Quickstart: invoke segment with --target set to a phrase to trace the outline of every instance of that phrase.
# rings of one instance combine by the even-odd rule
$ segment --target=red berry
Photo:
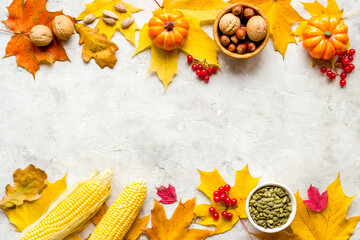
[[[333,72],[330,78],[332,80],[334,80],[336,78],[336,74],[334,73]]]
[[[210,78],[208,75],[205,75],[204,78],[204,82],[207,83],[209,82]]]
[[[197,69],[196,71],[196,75],[199,76],[201,75],[201,70]]]
[[[207,71],[207,73],[209,76],[212,75],[213,71],[212,73],[212,68],[208,68]]]
[[[201,71],[201,75],[205,76],[207,74],[207,70],[206,69],[202,69]]]
[[[355,65],[353,64],[349,64],[350,69],[352,72],[355,68]]]
[[[224,187],[225,192],[226,191],[230,191],[231,187],[229,184],[226,184]]]
[[[195,64],[192,64],[192,68],[193,70],[197,70],[198,68],[199,67]]]
[[[344,55],[347,55],[348,52],[346,48],[342,54]]]
[[[220,201],[220,197],[218,196],[216,196],[213,198],[214,202],[219,202]]]
[[[213,215],[213,219],[216,220],[220,219],[219,218],[219,214],[218,213],[214,213]]]
[[[349,61],[352,62],[354,60],[354,56],[353,55],[349,55],[351,56],[348,56]]]
[[[350,49],[349,51],[349,55],[352,56],[356,53],[355,49]]]
[[[218,70],[217,67],[212,67],[212,70],[213,74],[216,74],[217,70]]]
[[[225,211],[223,211],[222,210],[221,215],[226,218],[228,213]]]
[[[188,63],[192,63],[193,59],[193,56],[192,55],[188,55],[187,58]]]
[[[231,203],[231,198],[229,197],[227,197],[224,202],[227,204]]]
[[[342,79],[346,79],[347,77],[347,73],[343,72],[340,74],[340,76]]]
[[[198,68],[199,70],[203,70],[205,68],[200,64],[199,63]]]
[[[327,68],[325,67],[321,67],[320,70],[322,73],[326,73],[327,72]]]
[[[341,79],[340,82],[341,87],[344,87],[346,84],[346,80],[345,79]]]
[[[219,193],[224,193],[225,191],[223,187],[219,187],[218,189]]]
[[[220,196],[220,193],[218,191],[214,191],[213,196]]]
[[[209,213],[213,213],[212,214],[216,213],[216,209],[214,207],[210,207],[209,209]]]
[[[351,70],[350,66],[346,66],[345,68],[344,66],[344,72],[346,72],[347,73],[351,71]]]
[[[224,194],[224,193],[220,195],[220,200],[224,201],[227,197],[226,194]]]
[[[333,72],[329,70],[329,71],[326,72],[327,77],[331,78],[331,77],[333,73]]]
[[[231,205],[233,205],[233,206],[237,205],[237,199],[233,198],[235,199],[231,199]]]
[[[233,218],[233,214],[229,212],[229,214],[228,212],[226,217],[229,219],[232,219]]]
[[[203,80],[204,79],[204,75],[199,75],[199,77],[198,75],[199,79]]]
[[[343,60],[342,58],[342,62],[343,66],[345,66],[349,65],[350,62],[348,58],[344,58]]]

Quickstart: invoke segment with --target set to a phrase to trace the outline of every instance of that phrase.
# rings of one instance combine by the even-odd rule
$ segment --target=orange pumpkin
[[[323,59],[328,60],[342,53],[345,49],[346,45],[349,41],[348,32],[348,28],[344,21],[335,15],[327,15],[323,14],[323,15],[313,17],[309,20],[307,25],[302,34],[303,38],[303,47],[308,50],[313,58],[319,59]]]
[[[181,11],[177,10],[167,10],[163,8],[159,8],[153,12],[153,16],[150,20],[148,24],[148,34],[150,38],[156,46],[162,49],[169,51],[180,48],[188,36],[189,30],[189,23],[186,19]]]

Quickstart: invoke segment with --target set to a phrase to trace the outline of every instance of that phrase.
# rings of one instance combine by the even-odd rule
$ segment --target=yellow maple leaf
[[[286,240],[290,239],[299,240],[318,240],[349,239],[353,232],[356,226],[360,220],[360,216],[352,217],[348,219],[346,217],[348,209],[354,197],[347,197],[342,188],[340,179],[340,175],[338,175],[337,179],[327,187],[328,199],[328,204],[322,213],[315,212],[306,207],[298,191],[295,195],[297,204],[297,212],[294,221],[290,224],[291,230],[290,232],[284,231],[280,232],[275,235],[262,233],[263,234],[254,234],[261,240]]]
[[[37,201],[31,202],[27,202],[15,208],[8,209],[4,209],[5,214],[9,217],[9,221],[17,227],[16,231],[20,232],[33,223],[44,214],[49,204],[58,196],[64,191],[66,190],[66,174],[63,178],[53,183],[47,182],[47,188],[43,192],[41,196]]]
[[[279,51],[284,57],[289,43],[296,43],[296,41],[292,31],[292,23],[304,20],[296,11],[290,4],[291,0],[243,0],[240,2],[245,2],[253,4],[260,8],[266,15],[269,21],[270,25],[270,33],[272,38],[273,38],[275,50]],[[230,3],[234,3],[239,2],[239,0],[231,0]]]
[[[148,228],[144,229],[145,234],[152,240],[176,240],[180,239],[193,240],[201,240],[206,238],[212,234],[212,231],[200,229],[188,229],[194,218],[194,214],[193,212],[195,205],[195,197],[194,199],[189,200],[184,203],[183,204],[181,200],[170,219],[167,219],[165,211],[163,206],[156,200],[153,210],[151,212],[151,218],[152,228]]]
[[[117,60],[115,53],[118,49],[118,46],[114,43],[108,40],[105,34],[99,32],[97,28],[92,29],[89,27],[82,24],[75,24],[75,30],[79,33],[80,37],[79,42],[80,45],[84,43],[82,54],[83,58],[85,62],[89,62],[93,57],[97,63],[102,69],[106,66],[113,68]]]
[[[163,0],[163,8],[168,9],[174,9],[182,11],[189,23],[190,24],[189,35],[184,44],[180,49],[187,54],[191,55],[196,59],[203,60],[205,59],[211,65],[217,65],[217,50],[218,48],[215,42],[202,30],[201,26],[207,24],[211,24],[215,19],[220,10],[221,10],[228,4],[221,0]],[[167,51],[157,48],[152,42],[148,35],[148,24],[146,23],[140,31],[140,36],[138,45],[133,56],[151,47],[151,59],[149,72],[156,72],[159,78],[163,83],[166,89],[171,82],[174,76],[177,72],[177,63],[178,49],[171,51]]]
[[[40,198],[42,191],[48,186],[44,183],[47,178],[46,173],[42,170],[37,168],[33,165],[29,165],[28,167],[23,170],[19,168],[13,173],[14,187],[9,184],[6,187],[6,194],[0,202],[0,208],[10,208],[14,206],[22,205],[26,201],[34,201]]]
[[[213,172],[204,172],[199,170],[201,183],[198,189],[202,191],[206,196],[212,200],[212,204],[202,204],[195,206],[194,212],[196,216],[202,220],[196,223],[207,226],[215,226],[214,234],[217,234],[225,232],[231,229],[237,223],[240,218],[247,218],[246,210],[245,209],[246,199],[252,189],[254,189],[258,182],[259,178],[255,178],[251,176],[249,171],[248,164],[241,170],[236,172],[235,184],[229,192],[229,197],[237,199],[238,203],[237,207],[228,209],[218,201],[217,203],[213,201],[213,192],[217,190],[219,186],[223,186],[227,184],[219,173],[216,168]],[[209,214],[209,207],[214,207],[219,214],[223,211],[231,212],[234,216],[231,220],[220,218],[218,220],[214,220],[211,214]]]
[[[139,28],[135,21],[129,28],[125,29],[121,28],[121,22],[126,18],[132,18],[132,14],[143,10],[136,7],[126,2],[119,0],[96,0],[86,5],[86,9],[75,19],[77,20],[82,20],[89,14],[94,14],[96,18],[100,18],[96,26],[99,30],[100,33],[105,33],[109,40],[114,34],[117,29],[123,34],[125,38],[129,41],[135,46],[135,33]],[[114,26],[111,26],[105,23],[102,19],[102,10],[109,10],[115,13],[119,18]],[[126,6],[127,12],[121,13],[115,10],[114,5],[118,3]]]

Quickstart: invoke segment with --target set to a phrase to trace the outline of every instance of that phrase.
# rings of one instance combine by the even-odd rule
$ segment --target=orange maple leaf
[[[35,79],[35,72],[39,69],[39,64],[52,64],[56,61],[62,61],[69,60],[64,48],[63,48],[60,40],[55,37],[51,44],[45,47],[38,47],[33,45],[29,37],[29,33],[32,27],[36,25],[44,25],[51,27],[52,20],[58,15],[63,15],[62,11],[52,12],[48,12],[46,9],[47,0],[14,0],[8,8],[9,18],[3,22],[10,28],[15,35],[11,37],[11,39],[6,48],[6,53],[4,57],[14,56],[16,57],[17,65],[23,67],[32,74]]]

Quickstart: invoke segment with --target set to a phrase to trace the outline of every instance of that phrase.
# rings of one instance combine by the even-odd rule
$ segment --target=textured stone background
[[[154,74],[147,74],[150,58],[149,50],[131,59],[134,48],[117,32],[112,40],[120,47],[116,55],[119,60],[114,69],[100,69],[93,60],[88,65],[83,62],[77,34],[64,44],[71,62],[57,62],[52,66],[42,66],[34,81],[30,73],[16,66],[14,56],[0,60],[1,79],[0,84],[0,189],[12,181],[11,173],[18,167],[24,168],[31,163],[47,171],[51,182],[69,172],[68,182],[72,184],[98,169],[103,170],[111,167],[115,170],[114,191],[109,203],[131,179],[141,177],[147,181],[149,189],[146,203],[141,214],[149,214],[156,193],[155,186],[171,183],[177,188],[179,197],[185,200],[197,196],[199,203],[208,201],[194,188],[200,184],[196,168],[210,171],[216,166],[230,184],[234,182],[234,173],[248,163],[253,176],[263,176],[261,182],[278,181],[288,185],[295,192],[298,188],[304,197],[307,188],[311,183],[323,190],[341,173],[343,187],[347,195],[353,196],[360,193],[359,175],[360,137],[360,70],[350,75],[347,87],[342,90],[337,82],[331,83],[317,70],[312,68],[309,55],[301,48],[291,43],[284,62],[280,53],[275,52],[271,41],[260,55],[245,61],[236,61],[219,53],[219,61],[223,69],[206,85],[197,80],[187,63],[184,55],[180,54],[178,64],[179,72],[165,94],[162,85]],[[85,8],[84,4],[91,1],[49,0],[48,9],[52,11],[63,9],[66,14],[76,16]],[[148,20],[156,6],[152,0],[133,0],[134,4],[147,10],[133,15],[140,27]],[[360,53],[360,14],[347,18],[352,45]],[[4,214],[0,211],[0,225],[1,239],[16,239],[18,235]],[[215,240],[234,239],[247,239],[244,228],[239,224],[230,232],[210,238]],[[360,8],[360,1],[339,0],[339,5],[345,9],[345,15]],[[360,215],[360,198],[356,197],[351,206],[347,216]],[[6,45],[10,38],[10,34],[0,33],[0,55],[4,55]],[[0,19],[6,19],[9,0],[2,0],[0,4]],[[298,0],[292,4],[305,17],[309,17]],[[360,231],[356,230],[352,239],[360,239]],[[169,217],[175,206],[167,206]],[[90,227],[82,236],[86,236],[92,231]],[[360,67],[358,55],[354,63]],[[207,32],[211,34],[211,27],[205,27]],[[4,24],[0,22],[0,28],[7,29]]]

